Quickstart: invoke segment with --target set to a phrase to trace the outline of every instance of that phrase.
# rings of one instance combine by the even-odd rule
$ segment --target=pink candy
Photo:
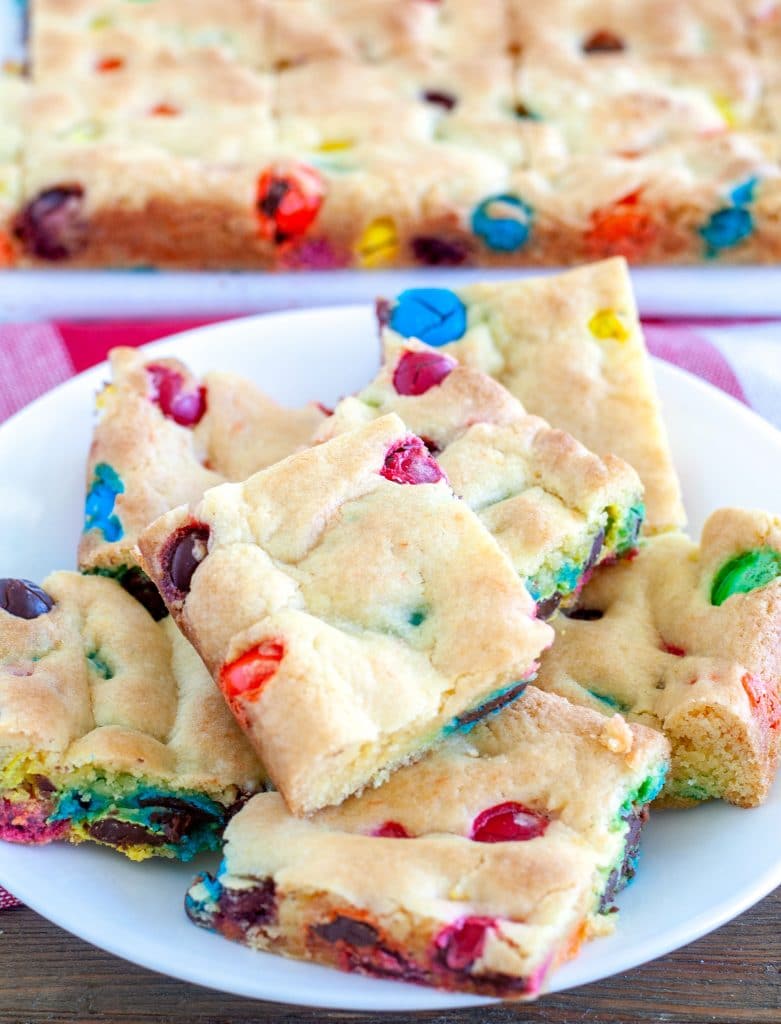
[[[471,837],[473,841],[490,843],[529,840],[543,835],[550,823],[546,817],[531,810],[516,802],[509,801],[486,809],[477,816],[473,824]]]
[[[457,365],[457,361],[449,356],[438,352],[416,351],[405,351],[397,365],[393,377],[393,386],[399,395],[414,396],[423,394],[443,381]]]
[[[392,445],[386,455],[383,467],[380,471],[380,475],[393,482],[401,484],[418,484],[435,483],[446,478],[443,472],[429,453],[424,443],[417,437],[413,435]]]
[[[448,969],[455,971],[462,971],[470,967],[482,954],[488,932],[496,927],[496,920],[489,917],[472,916],[460,919],[440,932],[435,939],[435,945],[440,952],[441,960]]]
[[[165,416],[172,419],[181,426],[193,427],[200,421],[206,411],[206,389],[200,385],[193,391],[184,390],[185,379],[182,374],[161,364],[150,364],[146,368],[152,382],[152,400],[156,402]]]

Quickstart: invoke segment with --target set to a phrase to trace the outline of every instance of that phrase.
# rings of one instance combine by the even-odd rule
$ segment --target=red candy
[[[393,482],[401,484],[414,484],[435,483],[446,478],[443,472],[432,457],[421,439],[413,435],[391,446],[387,453],[380,475]]]
[[[657,228],[650,214],[639,202],[640,192],[633,192],[620,199],[613,205],[593,212],[591,216],[591,226],[586,235],[586,242],[590,255],[597,257],[616,255],[624,255],[629,261],[641,259],[656,237]]]
[[[220,675],[220,686],[228,701],[242,696],[246,699],[255,699],[263,686],[276,672],[285,653],[284,645],[281,641],[267,640],[246,652],[233,662],[222,667]]]
[[[200,385],[193,391],[184,390],[185,377],[177,371],[160,364],[152,364],[145,367],[152,380],[152,399],[160,408],[164,415],[182,426],[191,427],[196,425],[206,412],[206,388]]]
[[[457,365],[457,361],[451,357],[441,353],[421,351],[405,351],[397,365],[393,377],[393,386],[399,395],[414,396],[423,394],[443,381]]]
[[[496,920],[492,918],[475,916],[462,918],[439,933],[435,940],[435,944],[440,953],[440,959],[447,968],[454,971],[462,971],[470,967],[482,954],[488,932],[496,927]]]
[[[662,650],[677,657],[684,657],[686,653],[685,649],[676,645],[670,644],[663,640],[662,643]]]
[[[122,69],[126,63],[123,58],[115,56],[100,58],[96,64],[96,70],[100,72],[111,72]]]
[[[543,835],[549,824],[549,819],[525,807],[520,803],[509,801],[491,807],[481,812],[475,819],[472,829],[471,839],[478,842],[490,843],[529,840]]]
[[[305,233],[317,216],[325,196],[325,182],[314,168],[298,163],[270,167],[262,173],[257,183],[256,206],[261,237],[272,239],[278,244]]]
[[[375,837],[398,838],[410,838],[409,834],[401,823],[393,821],[386,821],[370,834]]]

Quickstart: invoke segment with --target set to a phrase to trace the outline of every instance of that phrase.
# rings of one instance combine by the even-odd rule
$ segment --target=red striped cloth
[[[5,324],[0,324],[0,422],[46,391],[105,358],[109,348],[121,345],[137,346],[210,321],[169,320],[148,322]],[[781,325],[766,324],[754,326],[741,322],[712,324],[704,321],[696,324],[654,322],[645,325],[648,347],[652,353],[698,376],[743,402],[752,405],[780,426],[777,414],[781,406]],[[0,886],[0,911],[20,905],[18,901]],[[219,353],[217,349],[214,365],[219,365]]]

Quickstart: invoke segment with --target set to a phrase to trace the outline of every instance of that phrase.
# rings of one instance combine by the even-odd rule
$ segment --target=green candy
[[[711,591],[711,605],[720,606],[733,594],[750,592],[766,585],[781,576],[781,553],[767,547],[744,552],[736,556],[721,567],[714,579]]]

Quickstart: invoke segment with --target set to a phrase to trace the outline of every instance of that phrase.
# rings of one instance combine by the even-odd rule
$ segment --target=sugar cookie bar
[[[574,955],[583,941],[610,928],[606,917],[617,891],[634,875],[647,804],[661,787],[668,761],[668,746],[661,734],[580,708],[530,686],[524,698],[466,734],[451,738],[417,764],[400,769],[385,785],[304,820],[291,816],[277,793],[255,796],[227,827],[225,858],[216,877],[201,874],[189,890],[185,906],[193,922],[253,948],[314,961],[361,974],[509,998],[534,998],[556,965]]]
[[[200,381],[177,359],[148,359],[135,349],[119,348],[111,352],[112,380],[97,397],[98,417],[88,462],[85,522],[79,550],[79,564],[83,571],[107,572],[125,581],[129,570],[133,570],[127,584],[134,585],[139,573],[135,548],[138,534],[158,516],[182,503],[197,500],[205,490],[227,479],[240,480],[284,457],[306,443],[325,415],[315,404],[294,410],[277,405],[250,382],[232,373],[210,372]]]
[[[199,651],[261,756],[269,774],[295,814],[310,813],[379,780],[449,732],[517,697],[536,670],[538,656],[554,637],[550,627],[535,618],[534,603],[508,559],[474,513],[454,495],[436,461],[396,415],[390,415],[282,461],[240,484],[226,484],[207,492],[200,502],[168,512],[139,537],[143,566],[157,586],[174,618]]]
[[[642,486],[633,468],[610,454],[603,461],[563,431],[550,428],[544,420],[526,413],[518,401],[500,384],[477,369],[460,363],[448,354],[421,343],[388,338],[383,365],[374,381],[355,396],[342,400],[315,437],[326,438],[395,411],[412,432],[423,438],[455,491],[475,511],[506,552],[537,602],[537,615],[546,618],[578,590],[594,565],[633,551],[643,519]]]
[[[401,337],[418,339],[496,377],[532,413],[569,433],[599,455],[615,453],[635,467],[645,487],[646,529],[653,532],[683,525],[685,515],[627,270],[623,260],[613,259],[554,276],[467,286],[458,290],[422,288],[405,290],[391,303],[378,303],[379,322]]]
[[[188,860],[200,850],[218,848],[225,822],[238,803],[261,787],[266,776],[196,653],[169,619],[159,623],[114,580],[59,571],[44,581],[43,587],[18,579],[0,579],[0,839],[37,844],[63,838],[76,843],[89,840],[113,847],[137,861],[154,855]]]
[[[20,74],[0,68],[0,270],[14,266],[17,258],[17,245],[13,235],[13,219],[21,200],[22,185],[20,164],[21,160],[23,109],[27,94],[27,85]]]
[[[699,547],[680,533],[649,539],[633,562],[601,569],[583,591],[578,610],[558,621],[556,642],[541,666],[539,685],[581,704],[621,714],[662,730],[672,743],[672,767],[663,795],[668,802],[687,804],[718,797],[745,807],[763,802],[776,773],[781,723],[781,520],[763,512],[722,508],[706,521]]]

